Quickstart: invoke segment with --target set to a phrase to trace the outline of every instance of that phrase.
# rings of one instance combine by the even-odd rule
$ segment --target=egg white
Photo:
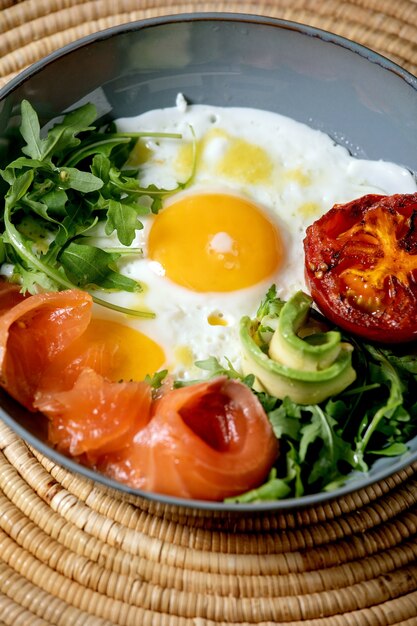
[[[166,189],[173,189],[188,175],[178,167],[184,145],[196,141],[204,141],[193,180],[186,191],[176,193],[166,204],[179,199],[180,195],[208,191],[236,194],[250,200],[264,211],[280,232],[284,243],[284,261],[276,274],[251,287],[228,293],[203,293],[191,291],[172,282],[164,274],[164,269],[147,257],[147,243],[153,217],[140,218],[145,227],[138,232],[131,248],[141,248],[142,255],[129,255],[121,266],[121,272],[145,285],[143,294],[118,293],[105,296],[120,306],[140,309],[144,307],[156,313],[155,319],[143,320],[128,318],[124,321],[139,329],[157,342],[165,351],[168,368],[175,376],[186,380],[201,377],[202,371],[194,366],[195,361],[214,356],[224,363],[225,356],[239,370],[240,352],[238,333],[239,320],[244,314],[253,316],[268,287],[275,282],[279,297],[286,299],[298,289],[305,289],[303,241],[306,227],[337,203],[344,203],[368,193],[412,193],[417,191],[416,181],[410,172],[392,163],[356,159],[325,134],[289,118],[274,113],[244,108],[225,108],[203,105],[186,106],[180,97],[176,107],[151,111],[136,117],[119,119],[116,126],[123,132],[141,131],[181,133],[184,139],[149,139],[144,144],[149,158],[139,167],[142,186],[153,184]],[[270,176],[236,176],[218,167],[228,150],[232,146],[242,146],[243,159],[246,145],[258,147],[270,170]],[[208,321],[213,314],[222,316],[227,325],[212,325]],[[226,240],[220,236],[217,240],[219,245],[226,245]]]

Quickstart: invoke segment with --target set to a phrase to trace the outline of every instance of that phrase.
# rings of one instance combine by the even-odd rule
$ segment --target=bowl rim
[[[256,24],[271,26],[286,30],[290,30],[340,46],[396,74],[417,90],[417,77],[390,59],[366,46],[341,35],[314,26],[285,19],[255,14],[228,12],[197,12],[193,13],[183,13],[152,17],[119,24],[87,35],[58,48],[22,70],[2,87],[0,89],[0,101],[22,84],[49,64],[78,49],[95,42],[108,39],[120,34],[169,24],[202,21],[211,21]]]
[[[264,501],[249,503],[228,503],[216,501],[192,500],[136,489],[82,465],[54,449],[14,419],[4,408],[0,405],[0,419],[28,444],[61,467],[114,491],[164,505],[207,512],[230,514],[273,512],[285,512],[314,507],[362,490],[401,471],[417,460],[417,451],[402,455],[386,469],[380,469],[372,475],[368,473],[353,473],[351,478],[341,487],[332,492],[324,492],[274,501]],[[363,45],[335,33],[303,23],[255,14],[228,12],[198,12],[167,15],[142,19],[113,26],[87,35],[60,47],[21,71],[0,89],[0,104],[10,94],[28,80],[49,65],[78,49],[125,33],[161,26],[181,23],[211,21],[263,25],[296,32],[305,36],[317,38],[324,42],[338,45],[395,74],[407,83],[417,92],[417,77],[383,55]]]

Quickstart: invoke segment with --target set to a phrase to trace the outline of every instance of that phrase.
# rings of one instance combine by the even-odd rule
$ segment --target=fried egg
[[[146,348],[131,348],[150,375],[157,362],[181,380],[201,378],[202,372],[194,363],[214,355],[224,365],[226,357],[237,370],[240,366],[239,321],[243,315],[254,315],[264,294],[272,283],[276,283],[278,296],[286,300],[297,289],[305,289],[304,274],[303,240],[306,228],[336,203],[344,203],[368,193],[411,193],[417,190],[416,181],[409,171],[393,163],[357,159],[325,134],[279,114],[246,108],[223,108],[205,105],[188,106],[180,95],[176,107],[151,111],[136,117],[117,120],[117,128],[124,132],[181,133],[181,139],[148,137],[139,140],[127,164],[138,168],[142,186],[154,185],[170,191],[159,213],[141,218],[143,225],[132,244],[132,254],[124,257],[121,272],[143,284],[141,294],[118,293],[105,296],[120,306],[153,312],[154,319],[127,318],[122,321],[151,340]]]

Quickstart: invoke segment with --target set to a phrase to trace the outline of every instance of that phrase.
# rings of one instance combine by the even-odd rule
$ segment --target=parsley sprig
[[[0,263],[11,263],[14,268],[14,279],[22,284],[22,290],[34,293],[40,288],[51,290],[76,287],[88,290],[121,290],[129,292],[141,292],[141,284],[119,272],[117,262],[133,241],[137,230],[144,228],[140,218],[150,212],[157,213],[164,197],[186,187],[194,173],[185,182],[170,190],[158,188],[154,184],[144,188],[140,182],[138,170],[124,166],[129,154],[140,137],[157,137],[180,138],[179,134],[153,133],[117,133],[112,123],[101,129],[94,125],[97,115],[94,105],[86,104],[66,114],[42,136],[38,115],[27,100],[21,103],[21,118],[20,133],[23,140],[20,154],[1,171],[0,175],[6,184],[5,202],[0,224]],[[103,223],[106,236],[115,233],[121,245],[120,251],[100,249],[91,243],[90,230],[99,223]],[[154,316],[148,312],[122,308],[93,295],[93,299],[104,306],[138,316]],[[39,236],[44,243],[39,251]],[[33,234],[28,225],[33,222]]]

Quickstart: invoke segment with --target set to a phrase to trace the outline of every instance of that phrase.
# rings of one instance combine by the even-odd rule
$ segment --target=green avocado
[[[299,404],[317,404],[328,398],[341,392],[355,380],[356,374],[352,366],[352,346],[342,342],[340,333],[336,331],[322,332],[308,326],[308,321],[312,300],[309,296],[299,291],[281,307],[277,328],[273,333],[268,346],[261,349],[257,332],[260,325],[260,319],[252,320],[248,317],[241,318],[240,335],[242,347],[242,368],[245,375],[251,374],[255,376],[255,388],[282,399],[287,396]]]
[[[341,350],[341,336],[339,332],[334,331],[315,333],[304,339],[297,334],[307,322],[312,302],[312,298],[300,290],[284,305],[279,316],[278,327],[271,340],[269,348],[269,355],[272,359],[292,368],[307,371],[314,371],[326,369],[335,361]]]

